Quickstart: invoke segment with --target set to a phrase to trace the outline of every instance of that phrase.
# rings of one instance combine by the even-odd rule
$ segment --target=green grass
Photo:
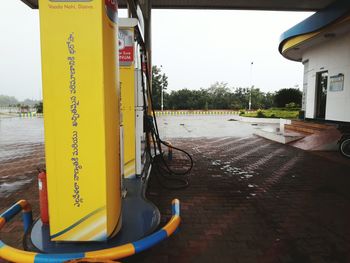
[[[284,109],[280,109],[272,108],[274,109],[263,110],[259,110],[255,112],[247,112],[245,113],[240,115],[240,116],[247,117],[266,118],[276,118],[293,119],[297,119],[299,115],[299,110],[295,110],[295,109],[290,110],[283,108]]]

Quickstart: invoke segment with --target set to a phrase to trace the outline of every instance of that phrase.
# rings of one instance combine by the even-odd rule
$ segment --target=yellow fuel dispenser
[[[140,56],[140,45],[135,39],[135,29],[138,24],[138,20],[134,18],[121,18],[119,21],[119,31],[118,35],[119,39],[119,52],[120,72],[121,94],[123,121],[122,120],[124,138],[123,142],[124,156],[124,178],[131,179],[142,174],[144,163],[144,158],[142,158],[145,154],[143,145],[145,140],[143,128],[144,106],[141,80],[142,76]]]
[[[119,20],[119,30],[118,34],[119,46],[120,79],[121,87],[121,107],[123,118],[122,122],[124,139],[123,144],[124,154],[123,158],[124,164],[124,178],[134,178],[136,174],[135,164],[136,158],[135,149],[136,145],[135,130],[135,100],[136,96],[135,87],[135,53],[134,28],[138,23],[137,19],[131,18],[123,18]]]
[[[48,178],[48,192],[51,239],[57,241],[103,241],[117,232],[120,223],[121,201],[120,197],[119,128],[119,89],[117,76],[118,62],[115,56],[109,55],[116,52],[117,43],[116,39],[117,25],[115,19],[117,10],[113,6],[100,1],[74,3],[40,0],[43,89],[45,112],[44,116],[46,163]]]
[[[180,209],[178,199],[172,202],[172,217],[168,224],[157,231],[160,220],[160,213],[156,206],[145,199],[145,191],[151,168],[150,156],[146,159],[144,124],[145,98],[150,96],[144,82],[145,74],[141,68],[140,44],[144,47],[141,30],[137,25],[139,20],[133,19],[121,20],[121,30],[118,39],[118,10],[116,0],[91,0],[87,1],[59,0],[39,0],[42,58],[42,71],[45,112],[44,116],[46,171],[39,179],[47,182],[47,188],[42,188],[41,195],[45,195],[47,191],[49,214],[43,220],[39,219],[33,222],[30,204],[24,200],[19,201],[0,215],[0,229],[17,214],[22,211],[25,232],[23,244],[26,252],[7,245],[0,240],[0,257],[12,262],[35,263],[62,263],[68,260],[85,258],[102,260],[123,258],[145,250],[165,239],[175,232],[180,223]],[[122,197],[121,184],[127,189]],[[120,91],[119,81],[122,86],[122,95]],[[123,112],[123,121],[121,124],[121,112]],[[119,129],[122,123],[125,130]],[[123,169],[126,175],[122,178]],[[119,72],[119,56],[121,63]]]

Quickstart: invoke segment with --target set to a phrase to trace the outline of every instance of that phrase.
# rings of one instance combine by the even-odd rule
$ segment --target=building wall
[[[306,104],[306,118],[316,118],[316,76],[317,72],[328,71],[328,85],[326,109],[326,120],[350,122],[350,32],[342,36],[337,36],[322,43],[309,48],[304,52],[303,57],[304,62],[308,61],[307,65],[308,67],[304,75],[304,83],[307,83]],[[330,81],[330,77],[337,75],[340,73],[344,74],[344,91],[329,91]]]

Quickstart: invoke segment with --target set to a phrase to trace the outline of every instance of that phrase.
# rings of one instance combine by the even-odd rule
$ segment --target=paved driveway
[[[182,205],[182,220],[181,231],[167,241],[148,251],[125,261],[130,262],[233,262],[241,263],[250,262],[291,262],[295,263],[350,262],[350,164],[341,164],[304,151],[256,137],[246,138],[230,138],[197,139],[172,139],[173,144],[189,151],[193,154],[195,164],[192,174],[190,187],[184,190],[172,191],[163,189],[155,179],[151,180],[148,197],[159,206],[164,217],[163,224],[170,215],[169,205],[172,198],[180,198]]]
[[[350,257],[350,163],[333,160],[294,148],[269,141],[246,133],[241,135],[211,138],[186,138],[170,139],[174,145],[188,150],[193,156],[195,162],[191,177],[191,184],[187,189],[175,191],[162,188],[154,177],[151,178],[147,195],[161,210],[163,225],[171,216],[170,205],[172,198],[179,198],[181,202],[182,223],[180,231],[169,239],[148,251],[121,261],[126,262],[212,262],[231,262],[235,263],[258,262],[306,263],[310,262],[349,263]],[[23,179],[26,183],[13,191],[2,192],[0,210],[23,198],[28,200],[33,204],[34,214],[38,215],[38,194],[36,176],[36,167],[44,163],[43,144],[37,143],[19,145],[28,152],[19,158],[8,158],[0,161],[0,184],[11,183]],[[9,245],[22,247],[22,225],[19,217],[4,228],[0,235]],[[185,162],[184,157],[175,152],[173,166],[181,167]]]
[[[160,133],[163,138],[192,138],[205,137],[209,138],[216,137],[232,136],[237,137],[243,137],[252,136],[256,129],[256,128],[267,127],[276,128],[280,125],[272,124],[266,124],[248,123],[237,121],[237,115],[193,115],[191,116],[163,116],[157,117]]]

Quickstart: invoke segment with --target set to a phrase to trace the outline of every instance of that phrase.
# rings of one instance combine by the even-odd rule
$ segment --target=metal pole
[[[252,80],[252,76],[253,62],[251,62],[250,73],[250,87],[249,102],[249,110],[251,110],[252,98],[252,87],[253,89]]]
[[[163,88],[163,84],[161,84],[161,111],[163,111],[163,91],[164,93]]]

